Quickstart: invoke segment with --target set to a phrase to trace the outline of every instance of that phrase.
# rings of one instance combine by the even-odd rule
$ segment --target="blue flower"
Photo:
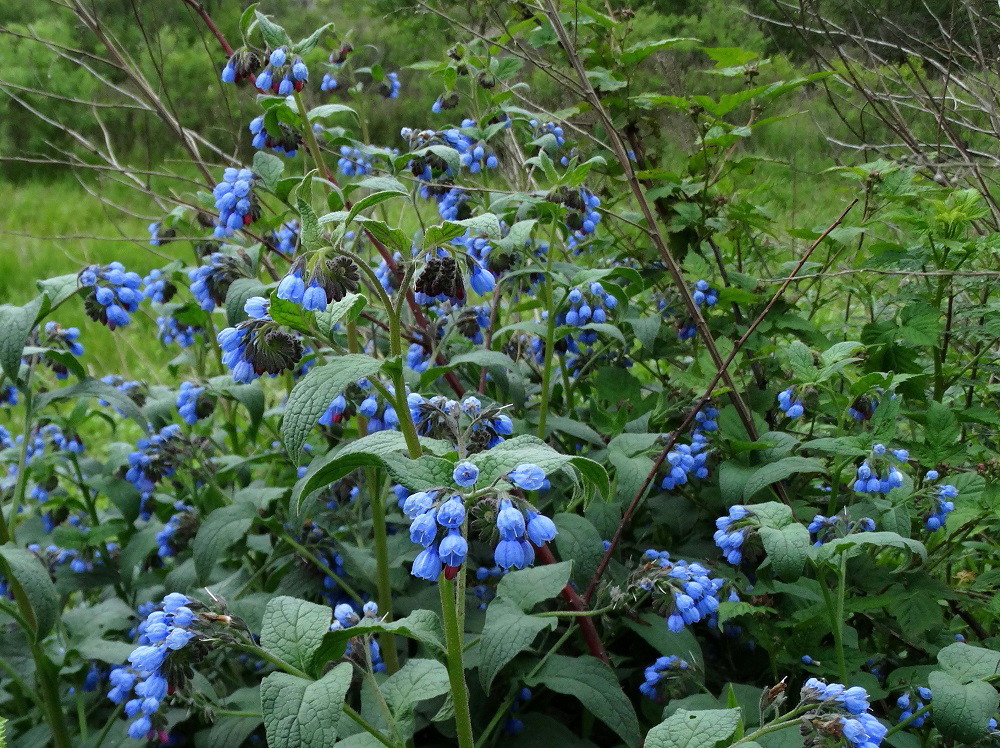
[[[451,567],[456,567],[461,565],[465,559],[468,549],[468,545],[465,539],[457,529],[451,529],[439,545],[439,556],[445,565]]]
[[[510,500],[504,499],[500,504],[500,510],[497,515],[496,524],[498,530],[501,538],[505,541],[511,541],[522,537],[525,533],[526,525],[522,512],[514,508]]]
[[[557,533],[556,527],[554,523],[550,518],[532,511],[527,511],[528,521],[526,527],[526,534],[529,540],[536,546],[540,546],[554,539]]]
[[[411,570],[411,575],[430,581],[436,581],[440,574],[443,567],[441,559],[436,548],[432,546],[418,554],[413,563]]]
[[[415,518],[410,526],[410,535],[411,541],[420,545],[426,548],[430,547],[435,541],[438,527],[435,521],[435,514],[434,510],[430,510]]]
[[[453,496],[441,506],[437,514],[437,521],[442,527],[451,528],[456,528],[461,526],[465,519],[466,512],[460,496]]]
[[[507,476],[510,481],[516,486],[524,490],[537,490],[542,487],[546,479],[545,472],[535,464],[525,463],[519,465],[509,472]]]
[[[477,466],[469,462],[462,462],[457,465],[453,472],[453,479],[456,484],[461,487],[469,487],[476,483],[479,474],[479,470]]]
[[[524,568],[525,562],[524,551],[519,541],[510,539],[505,539],[500,541],[495,550],[494,557],[496,564],[503,569],[518,568]]]

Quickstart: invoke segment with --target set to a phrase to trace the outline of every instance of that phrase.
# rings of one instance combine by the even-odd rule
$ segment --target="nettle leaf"
[[[764,488],[774,483],[785,479],[794,474],[824,472],[826,467],[822,462],[814,458],[808,458],[796,456],[790,456],[760,467],[753,474],[749,476],[744,486],[743,497],[747,501]]]
[[[519,465],[525,463],[535,464],[548,474],[569,465],[576,468],[582,478],[596,487],[603,497],[610,497],[610,480],[604,467],[590,459],[560,454],[541,440],[529,435],[518,435],[486,451],[474,455],[469,459],[480,468],[479,484],[487,485],[506,474]]]
[[[309,250],[315,250],[321,248],[324,244],[317,215],[307,199],[311,190],[311,179],[307,177],[300,188],[296,201],[296,207],[300,220],[300,241],[303,248]]]
[[[583,704],[584,708],[607,725],[630,748],[638,747],[641,740],[638,719],[630,700],[623,692],[614,671],[606,664],[591,656],[571,657],[556,654],[551,656],[534,675],[525,679],[525,683],[530,687],[542,685],[557,693],[574,696]]]
[[[263,184],[270,192],[275,192],[284,170],[284,164],[283,159],[264,151],[256,151],[253,158],[253,171],[261,180]]]
[[[931,714],[936,728],[946,737],[971,744],[986,735],[988,720],[994,716],[1000,703],[1000,696],[994,687],[982,680],[963,683],[949,673],[938,671],[929,674],[928,684],[933,693]]]
[[[287,596],[280,596],[271,599],[265,609],[260,638],[262,647],[270,651],[301,670],[309,672],[316,652],[322,644],[332,622],[332,613],[330,607]]]
[[[941,666],[947,673],[963,683],[967,683],[973,680],[990,678],[1000,673],[1000,653],[992,650],[979,647],[956,641],[938,652],[937,659]]]
[[[288,398],[281,426],[286,451],[293,460],[298,461],[308,433],[316,426],[318,420],[334,398],[357,380],[372,376],[380,370],[383,362],[366,355],[348,354],[336,358],[330,363],[312,368],[293,388]]]
[[[43,639],[53,628],[59,616],[59,598],[55,587],[46,568],[36,555],[11,543],[0,546],[0,576],[10,580],[15,580],[24,592],[30,607],[30,616],[28,622],[37,641]]]
[[[666,720],[650,730],[644,744],[645,748],[711,748],[721,741],[726,740],[737,730],[741,715],[741,710],[737,708],[696,711],[678,710]]]
[[[144,431],[148,423],[141,410],[132,399],[111,385],[102,381],[88,378],[82,380],[71,386],[52,390],[41,395],[35,400],[35,406],[38,410],[57,400],[94,397],[103,400],[120,411],[127,417],[134,420]]]
[[[558,619],[553,617],[536,617],[528,615],[516,604],[502,597],[497,597],[488,606],[479,646],[479,673],[480,681],[485,691],[489,693],[493,680],[502,668],[512,660],[515,656],[529,647],[541,631],[555,628]]]
[[[29,335],[41,308],[45,297],[40,295],[24,306],[14,306],[5,304],[0,307],[0,366],[9,379],[14,382],[18,381],[21,356]]]
[[[236,542],[245,536],[257,515],[255,505],[245,501],[213,510],[198,529],[192,545],[194,564],[200,581],[206,581],[214,566]]]
[[[352,677],[352,665],[342,662],[317,681],[311,681],[285,673],[271,673],[261,682],[261,705],[268,747],[276,748],[299,748],[303,746],[332,746],[338,738],[339,715]]]

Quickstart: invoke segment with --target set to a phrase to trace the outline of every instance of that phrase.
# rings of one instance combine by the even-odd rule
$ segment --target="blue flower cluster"
[[[204,387],[199,387],[191,382],[185,381],[180,384],[176,399],[176,406],[181,417],[187,424],[192,425],[196,423],[199,419],[199,410],[198,403],[199,397],[204,391]]]
[[[915,696],[911,707],[911,696],[910,692],[905,692],[897,698],[896,705],[901,711],[897,721],[900,722],[905,721],[925,707],[925,702],[929,702],[932,698],[932,693],[930,689],[925,687],[917,687]],[[909,725],[915,728],[924,727],[929,715],[925,714],[913,720]]]
[[[717,529],[713,537],[717,546],[719,547],[727,561],[734,566],[739,565],[742,561],[742,553],[740,549],[746,538],[745,529],[735,526],[751,515],[746,507],[739,505],[735,505],[729,508],[728,515],[721,517],[716,520]]]
[[[715,305],[718,301],[718,293],[715,289],[711,288],[707,280],[698,280],[695,284],[695,289],[692,295],[695,304],[710,307]]]
[[[665,609],[670,611],[666,619],[666,625],[671,632],[678,633],[686,626],[710,617],[719,609],[718,593],[724,583],[722,578],[712,577],[710,570],[698,563],[681,560],[671,561],[668,552],[649,549],[643,555],[644,566],[640,567],[637,585],[640,589],[653,592],[664,599]]]
[[[350,657],[355,654],[362,659],[362,665],[367,666],[369,660],[372,672],[385,672],[386,668],[383,661],[378,641],[374,637],[368,638],[367,653],[356,651],[355,644],[356,638],[350,640],[345,651],[345,656]],[[334,609],[334,620],[331,624],[330,631],[335,631],[348,629],[362,620],[350,603],[340,603]],[[379,620],[378,607],[374,601],[365,602],[362,609],[364,619],[373,620]]]
[[[835,539],[844,537],[852,533],[869,532],[874,532],[876,528],[874,520],[866,517],[855,521],[849,520],[846,511],[834,516],[828,517],[817,514],[806,528],[811,535],[814,546],[820,546]]]
[[[370,157],[357,148],[346,145],[340,147],[340,157],[337,163],[339,173],[345,176],[363,176],[369,174],[372,169],[372,163]]]
[[[804,407],[801,401],[795,395],[794,389],[790,387],[778,393],[777,400],[779,407],[785,414],[788,418],[795,419],[804,415]]]
[[[410,539],[424,548],[417,556],[412,565],[411,572],[414,576],[430,581],[436,581],[443,568],[457,569],[464,561],[468,552],[468,543],[461,532],[467,515],[462,496],[454,494],[441,502],[442,490],[413,493],[404,503],[403,512],[413,520],[410,527]],[[478,470],[474,470],[475,476],[478,477]]]
[[[617,305],[618,301],[616,297],[605,291],[599,282],[592,282],[585,288],[572,288],[567,297],[569,307],[561,316],[560,323],[575,327],[583,326],[591,322],[604,324],[607,320],[607,312],[614,309]]]
[[[64,328],[54,321],[49,320],[44,327],[44,346],[50,348],[63,348],[74,356],[81,356],[84,352],[84,347],[79,341],[80,331],[77,327]],[[46,363],[53,371],[57,379],[63,380],[68,377],[68,369],[64,364],[54,359],[46,358]],[[0,395],[0,402],[5,401],[9,396],[5,389]],[[16,404],[16,389],[11,388],[14,393],[14,401],[8,404]]]
[[[128,455],[128,468],[124,477],[134,485],[141,495],[143,506],[139,516],[146,521],[150,515],[145,509],[145,502],[151,496],[156,484],[161,478],[173,475],[180,445],[181,427],[175,423],[162,428],[158,433],[137,442],[137,449]]]
[[[142,279],[143,289],[143,294],[147,299],[160,303],[164,303],[168,302],[175,292],[175,288],[161,269],[152,269],[149,274]]]
[[[3,385],[0,389],[0,405],[11,407],[15,406],[18,401],[17,388],[12,385]]]
[[[276,230],[267,235],[270,244],[279,252],[287,257],[293,255],[296,251],[299,232],[299,222],[295,219],[285,222]]]
[[[254,186],[254,173],[248,169],[238,169],[230,167],[223,171],[223,181],[214,187],[215,207],[219,212],[217,224],[213,235],[217,238],[231,237],[238,230],[251,223],[259,216],[259,210],[253,190]]]
[[[251,145],[258,150],[265,150],[269,149],[287,158],[293,158],[297,155],[298,149],[301,145],[301,136],[287,125],[278,125],[281,132],[280,136],[276,137],[271,136],[264,127],[264,118],[261,114],[250,121],[248,129],[252,136]]]
[[[903,474],[893,465],[889,464],[885,456],[887,450],[883,444],[875,444],[872,449],[874,457],[866,460],[857,468],[856,479],[853,485],[853,490],[858,493],[875,494],[887,494],[893,489],[903,485]],[[905,463],[908,456],[905,450],[897,450],[892,453],[896,460]],[[881,471],[884,477],[880,477],[879,471]]]
[[[579,188],[579,196],[582,206],[579,213],[570,214],[567,218],[567,226],[572,233],[567,240],[567,247],[574,251],[586,237],[594,233],[601,218],[598,208],[602,205],[600,199],[586,188]]]
[[[401,85],[397,72],[389,72],[386,76],[380,87],[380,92],[384,98],[391,99],[397,99],[400,93]]]
[[[320,90],[324,92],[329,92],[337,89],[339,85],[338,80],[330,73],[326,73],[325,72],[320,84]]]
[[[473,174],[478,173],[484,169],[494,169],[498,167],[499,163],[497,157],[492,151],[488,151],[482,142],[469,143],[468,149],[460,155],[460,163],[469,170]]]
[[[262,93],[272,93],[282,96],[291,96],[294,92],[301,91],[308,78],[308,69],[299,56],[290,56],[287,49],[283,46],[272,50],[268,58],[268,64],[261,73],[256,76],[255,85]]]
[[[176,342],[181,348],[193,345],[198,329],[191,326],[181,325],[176,319],[171,316],[160,316],[156,318],[158,339],[165,345],[169,345]]]
[[[367,435],[386,430],[398,430],[399,424],[399,417],[391,403],[383,403],[375,393],[367,395],[358,407],[358,414],[364,416],[367,420]],[[358,383],[366,390],[371,385],[364,379],[364,384]]]
[[[803,715],[803,735],[809,739],[805,731],[810,728],[818,733],[844,738],[853,748],[877,748],[888,730],[868,711],[870,706],[867,692],[861,687],[846,688],[838,683],[827,684],[817,678],[809,678],[801,689],[800,696],[802,704],[817,703],[817,708]]]
[[[128,736],[135,740],[154,739],[153,721],[169,691],[169,683],[165,676],[168,657],[185,647],[197,634],[191,627],[197,622],[194,612],[187,606],[191,601],[181,593],[170,593],[163,598],[162,609],[152,610],[138,628],[138,645],[129,656],[130,667],[113,668],[110,675],[111,688],[107,697],[115,704],[124,704],[125,715],[133,720],[127,731]]]
[[[265,373],[274,376],[283,371],[292,369],[303,356],[302,342],[296,337],[277,328],[269,314],[269,301],[262,297],[250,297],[243,307],[249,318],[235,327],[228,327],[218,333],[217,339],[223,352],[222,361],[231,371],[233,381],[237,383],[248,383]]]
[[[176,555],[177,550],[176,543],[172,541],[182,528],[188,528],[193,518],[194,507],[186,504],[178,500],[174,505],[175,512],[161,530],[156,534],[155,539],[158,547],[157,554],[162,560]]]
[[[86,312],[92,319],[108,326],[111,330],[128,325],[130,321],[130,314],[136,312],[144,296],[139,290],[143,280],[137,273],[125,270],[120,262],[113,262],[105,266],[92,265],[83,269],[78,276],[80,285],[92,289],[84,303]]]
[[[412,343],[404,356],[404,364],[410,369],[416,372],[421,373],[427,370],[430,365],[430,354],[425,351],[423,345],[419,343]]]
[[[946,521],[947,514],[954,510],[954,504],[952,500],[958,496],[958,489],[952,485],[936,485],[935,508],[933,513],[929,515],[925,521],[925,528],[931,531],[935,531],[943,527]],[[940,476],[936,470],[929,470],[926,475],[927,481],[935,481]]]
[[[690,445],[676,444],[664,458],[669,467],[669,471],[660,484],[662,489],[671,490],[688,482],[690,476],[702,480],[708,477],[709,471],[707,466],[708,448],[707,434],[718,430],[717,420],[719,410],[707,405],[699,410],[695,417],[695,426],[693,427]]]
[[[644,682],[638,687],[641,693],[651,699],[658,699],[661,682],[673,680],[684,674],[690,667],[686,661],[674,655],[658,657],[653,664],[644,669]]]
[[[94,568],[93,562],[86,559],[76,550],[70,549],[62,549],[55,545],[48,545],[43,551],[38,544],[28,544],[27,550],[39,557],[41,561],[50,571],[57,567],[68,563],[71,571],[75,573],[92,572]],[[94,555],[94,559],[99,561],[102,554],[98,551]],[[79,518],[72,518],[77,520],[75,524],[79,524]],[[84,526],[81,530],[88,530]]]

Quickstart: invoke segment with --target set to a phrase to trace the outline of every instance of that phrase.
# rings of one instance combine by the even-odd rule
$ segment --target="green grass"
[[[36,280],[77,272],[87,264],[117,261],[142,274],[167,262],[150,250],[145,222],[104,206],[75,182],[0,183],[0,299],[1,303],[22,304],[37,294]],[[156,340],[156,326],[147,305],[142,306],[127,330],[115,334],[85,315],[80,300],[74,298],[58,310],[53,318],[62,325],[79,327],[85,351],[81,361],[90,375],[97,377],[112,374],[155,383],[166,362],[177,353],[166,349]],[[122,187],[114,187],[105,194],[107,198],[119,204],[130,205],[136,202],[135,194]]]

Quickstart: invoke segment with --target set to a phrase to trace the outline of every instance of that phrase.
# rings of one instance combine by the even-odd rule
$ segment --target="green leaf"
[[[990,678],[1000,673],[1000,653],[992,650],[979,647],[960,642],[956,642],[939,651],[937,655],[938,661],[943,669],[964,684],[973,680]]]
[[[326,310],[316,314],[317,323],[322,331],[327,335],[332,334],[332,328],[339,321],[351,322],[357,319],[361,312],[368,304],[368,299],[362,294],[348,293],[342,299],[327,306]]]
[[[80,290],[79,273],[73,273],[36,281],[36,286],[49,301],[49,308],[54,309]]]
[[[629,699],[623,692],[613,670],[598,659],[590,656],[572,657],[561,655],[552,655],[533,676],[526,678],[525,683],[530,687],[542,685],[557,693],[573,696],[580,700],[586,710],[606,724],[630,748],[636,748],[641,741],[637,716]]]
[[[784,581],[792,581],[800,577],[811,546],[809,532],[802,524],[792,523],[781,528],[761,527],[759,532],[765,551],[770,562],[777,575]]]
[[[745,500],[751,499],[757,492],[774,483],[783,480],[796,473],[813,473],[825,471],[825,465],[817,459],[795,456],[791,456],[763,466],[757,469],[753,474],[749,476],[744,486],[743,495]]]
[[[736,708],[696,711],[678,710],[666,720],[650,730],[644,744],[644,748],[712,748],[718,743],[730,737],[736,730],[739,724],[741,709]]]
[[[310,681],[285,673],[278,672],[269,674],[261,683],[261,701],[267,744],[271,748],[301,748],[305,746],[332,746],[338,738],[339,715],[352,677],[352,665],[342,662],[317,681]]]
[[[965,684],[946,672],[936,671],[929,674],[928,684],[933,693],[931,704],[931,712],[935,726],[945,737],[968,743],[974,742],[986,735],[988,720],[994,716],[1000,703],[1000,696],[990,684],[980,680],[976,680]]]
[[[127,417],[132,419],[145,430],[147,422],[143,415],[141,410],[132,399],[111,385],[99,380],[88,378],[70,386],[52,390],[42,394],[35,400],[35,407],[39,410],[55,401],[74,398],[87,398],[92,397],[101,399],[119,410]]]
[[[493,239],[500,240],[502,232],[499,218],[495,215],[491,213],[484,213],[464,220],[449,222],[468,230],[474,236],[483,236]]]
[[[671,38],[642,42],[630,46],[622,51],[619,59],[622,64],[633,64],[641,61],[650,54],[662,49],[686,42],[698,42],[698,39],[686,37],[682,38]]]
[[[307,176],[299,190],[296,201],[296,206],[300,219],[300,241],[303,248],[310,250],[316,250],[325,245],[321,233],[317,216],[307,199],[311,189],[311,180]]]
[[[0,366],[9,379],[13,382],[18,381],[20,362],[23,350],[42,305],[44,297],[39,295],[27,304],[19,307],[5,304],[0,307]]]
[[[918,556],[922,559],[926,559],[926,550],[923,544],[916,540],[905,538],[894,532],[881,531],[877,532],[854,533],[842,538],[833,540],[814,550],[819,560],[827,560],[846,550],[851,555],[868,548],[879,550],[887,548],[894,548],[905,550]]]
[[[408,194],[408,188],[392,176],[369,176],[356,183],[355,186],[375,191],[383,191],[396,192],[404,194]]]
[[[603,541],[598,531],[590,521],[579,515],[565,512],[554,515],[552,519],[558,530],[554,543],[561,558],[573,560],[572,577],[578,584],[586,584],[596,569],[604,554]]]
[[[479,648],[479,677],[484,690],[488,693],[494,679],[501,669],[518,654],[528,648],[542,630],[555,628],[558,619],[553,617],[535,617],[528,615],[516,604],[502,597],[498,597],[489,604],[486,613],[486,620],[482,631]]]
[[[326,23],[314,31],[310,36],[303,39],[298,42],[293,46],[292,51],[297,54],[302,55],[306,55],[316,47],[322,34],[335,25],[332,23]]]
[[[526,435],[519,435],[500,444],[490,450],[473,455],[470,459],[480,470],[479,483],[485,486],[506,474],[519,465],[525,463],[535,464],[548,474],[567,465],[575,467],[583,478],[595,486],[604,497],[610,496],[610,480],[604,467],[597,463],[586,458],[563,455],[557,452],[540,439]]]
[[[9,580],[15,580],[24,592],[31,612],[27,621],[31,628],[30,633],[38,640],[44,638],[53,628],[59,616],[59,601],[57,592],[46,568],[36,555],[11,543],[0,546],[0,575]]]
[[[389,633],[413,639],[425,645],[436,652],[443,653],[445,648],[442,636],[443,627],[439,616],[432,611],[420,609],[403,618],[391,622],[364,618],[358,623],[348,628],[328,632],[324,635],[322,645],[314,657],[314,665],[321,668],[329,658],[342,656],[347,642],[355,636]]]
[[[301,305],[277,298],[276,291],[272,291],[269,298],[269,314],[276,323],[286,326],[308,335],[313,333],[310,323],[311,313],[305,311]]]
[[[198,529],[192,545],[192,550],[195,567],[200,581],[206,581],[214,566],[237,541],[245,537],[256,516],[256,508],[252,503],[242,502],[219,508],[212,511]]]
[[[259,177],[266,188],[272,192],[276,191],[278,183],[284,171],[284,163],[282,159],[272,154],[262,151],[256,151],[253,158],[253,172]]]
[[[401,731],[407,738],[413,734],[413,708],[418,702],[438,697],[449,692],[450,684],[448,673],[444,665],[435,660],[414,658],[408,660],[397,672],[390,677],[379,687]]]
[[[391,189],[369,194],[357,201],[351,208],[345,223],[350,223],[361,211],[390,199],[397,198],[406,195],[405,190],[401,192],[395,189]]]
[[[309,672],[313,661],[314,654],[318,650],[330,628],[332,617],[331,608],[288,596],[279,596],[268,601],[264,614],[261,631],[261,646],[301,670]]]
[[[244,308],[247,300],[252,297],[268,297],[267,288],[256,278],[238,278],[231,283],[227,293],[225,303],[225,307],[228,324],[233,327],[248,318]]]
[[[292,42],[285,29],[272,21],[268,17],[256,10],[254,10],[257,26],[261,33],[263,39],[269,48],[274,48],[282,46],[291,46]]]
[[[352,107],[342,104],[337,104],[324,104],[311,109],[308,113],[308,118],[310,121],[340,113],[349,113],[356,118],[358,116],[356,112]]]
[[[348,354],[336,358],[331,363],[314,367],[293,387],[287,402],[281,428],[287,453],[296,463],[300,458],[300,452],[308,434],[315,426],[318,420],[333,399],[355,381],[372,376],[379,371],[383,362],[366,355]]]
[[[497,596],[505,598],[526,613],[538,603],[552,598],[559,594],[568,582],[572,566],[572,560],[555,564],[538,566],[512,572],[504,576],[498,584],[496,592]]]

